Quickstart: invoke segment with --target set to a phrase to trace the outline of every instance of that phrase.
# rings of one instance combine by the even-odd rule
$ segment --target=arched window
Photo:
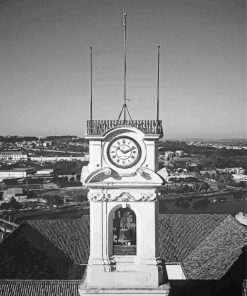
[[[133,210],[132,210],[128,208],[119,208],[114,212],[113,219],[113,254],[116,255],[136,255],[136,216]]]

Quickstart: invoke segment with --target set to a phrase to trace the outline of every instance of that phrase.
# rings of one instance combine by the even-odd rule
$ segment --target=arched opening
[[[134,211],[129,208],[119,208],[117,209],[116,209],[113,215],[113,255],[136,255],[136,216],[134,212]]]

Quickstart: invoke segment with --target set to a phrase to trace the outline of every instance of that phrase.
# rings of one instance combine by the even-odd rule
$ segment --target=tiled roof
[[[238,223],[232,216],[228,215],[191,253],[183,260],[183,267],[188,279],[189,278],[196,279],[216,279],[221,278],[238,258],[241,254],[241,250],[247,243],[246,228]]]
[[[38,231],[54,245],[77,264],[87,264],[89,255],[90,229],[89,220],[89,216],[82,216],[82,219],[41,220],[36,220],[25,222]]]
[[[50,295],[55,296],[79,296],[78,287],[81,281],[77,280],[0,280],[0,295],[9,296],[46,296]]]
[[[159,221],[160,257],[166,262],[180,262],[187,279],[218,279],[222,277],[238,258],[241,253],[241,248],[247,243],[246,228],[234,219],[231,215],[225,214],[168,214],[164,215],[159,215]],[[89,216],[83,216],[81,219],[29,221],[24,223],[7,238],[0,246],[0,251],[5,259],[0,260],[0,271],[2,268],[2,274],[10,274],[12,279],[12,274],[16,272],[17,278],[29,278],[27,274],[33,274],[33,261],[31,262],[28,255],[22,261],[18,259],[19,254],[14,254],[16,251],[16,246],[22,239],[24,248],[26,244],[31,245],[31,250],[35,256],[31,256],[37,265],[37,269],[34,274],[38,278],[44,279],[65,278],[77,279],[81,277],[85,268],[84,264],[87,264],[89,255],[89,233],[90,229]],[[27,270],[24,277],[20,277],[23,263]],[[39,263],[39,256],[48,260],[48,264]],[[10,258],[7,272],[3,269],[6,269],[6,257]],[[53,269],[54,261],[59,263],[57,269]],[[46,276],[48,267],[50,271],[50,277]],[[10,270],[10,261],[15,261],[12,265]],[[16,259],[20,265],[16,265]],[[77,267],[83,268],[78,271]],[[45,251],[49,248],[49,252]]]
[[[164,259],[167,262],[180,262],[202,241],[208,236],[210,232],[222,222],[227,216],[227,214],[222,215],[196,214],[163,214],[159,216],[159,227],[160,249],[160,257]]]
[[[160,226],[159,230],[160,242],[160,256],[167,262],[180,262],[187,279],[218,279],[222,277],[238,258],[241,253],[241,248],[247,244],[246,228],[235,220],[231,215],[225,214],[221,215],[199,214],[197,215],[160,215],[159,220]]]

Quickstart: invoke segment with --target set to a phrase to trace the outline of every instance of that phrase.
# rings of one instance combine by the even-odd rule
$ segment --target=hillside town
[[[227,143],[216,143],[212,142],[196,141],[191,141],[187,143],[188,145],[200,147],[209,147],[217,149],[235,150],[247,150],[247,145],[244,143],[231,144]]]
[[[0,164],[0,216],[20,220],[27,215],[34,212],[41,216],[57,209],[65,212],[72,209],[81,209],[89,206],[86,197],[87,189],[82,187],[81,178],[81,169],[89,162],[88,151],[88,144],[85,139],[71,136],[64,137],[48,137],[43,139],[34,137],[25,138],[13,137],[1,137]],[[191,206],[195,210],[202,205],[224,203],[231,201],[246,202],[246,185],[247,181],[245,157],[245,149],[235,149],[231,157],[224,155],[226,147],[220,149],[212,146],[206,146],[176,141],[164,141],[159,144],[159,173],[165,181],[160,189],[161,200],[176,200],[175,207],[182,211]],[[198,198],[192,204],[190,198]],[[237,211],[241,208],[239,202]]]

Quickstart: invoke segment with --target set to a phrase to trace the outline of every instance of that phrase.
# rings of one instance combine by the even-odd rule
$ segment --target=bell
[[[119,239],[118,241],[122,244],[128,244],[126,243],[131,242],[131,236],[130,229],[121,229],[120,232]]]

